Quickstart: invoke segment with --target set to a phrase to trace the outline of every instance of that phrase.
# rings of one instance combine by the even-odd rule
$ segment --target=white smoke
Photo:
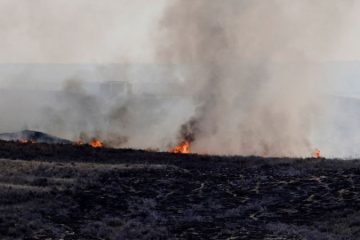
[[[22,16],[17,32],[12,32],[21,43],[29,42],[28,51],[11,51],[5,47],[3,56],[11,55],[9,62],[15,62],[19,58],[40,63],[85,62],[106,63],[124,61],[126,54],[124,49],[137,57],[157,52],[154,60],[157,70],[127,65],[113,65],[110,70],[102,65],[91,66],[86,73],[65,74],[63,79],[54,76],[63,86],[63,91],[41,97],[35,92],[22,92],[2,94],[1,111],[4,116],[0,125],[2,131],[16,131],[20,128],[30,128],[74,140],[80,137],[99,137],[113,147],[154,148],[165,150],[182,140],[184,125],[193,140],[192,151],[200,153],[275,156],[309,156],[315,148],[324,149],[325,153],[335,152],[338,139],[349,135],[352,129],[334,131],[340,121],[332,104],[324,94],[331,84],[321,63],[334,57],[340,51],[337,46],[344,46],[344,36],[350,31],[344,27],[349,25],[348,13],[354,4],[353,0],[300,0],[296,1],[280,0],[177,0],[169,1],[164,11],[156,28],[146,32],[153,37],[153,43],[147,39],[136,42],[138,27],[124,27],[128,21],[116,22],[111,16],[130,2],[124,0],[115,4],[109,13],[100,3],[91,3],[86,12],[78,17],[78,12],[87,1],[79,0],[76,5],[57,2],[67,9],[67,15],[58,14],[48,2],[41,1],[44,11],[38,14],[38,7],[24,6],[17,8],[16,15]],[[130,82],[134,93],[112,95],[100,87],[88,88],[88,79],[98,83],[111,81]],[[25,70],[15,78],[20,84],[35,85],[36,79],[31,72]],[[149,3],[141,0],[136,0],[134,9]],[[139,20],[141,11],[137,11],[136,26],[143,22]],[[4,46],[10,45],[2,38],[0,45]],[[358,141],[347,141],[353,148]],[[91,22],[92,16],[96,16],[94,28]],[[62,70],[63,66],[58,68],[56,75]],[[69,26],[71,31],[64,31]],[[130,33],[132,38],[126,40]],[[113,0],[105,0],[110,4]]]
[[[196,136],[192,147],[195,151],[220,154],[237,154],[271,156],[308,156],[315,147],[311,137],[318,124],[314,115],[322,114],[326,111],[322,96],[321,85],[326,83],[320,68],[315,65],[328,57],[341,34],[344,15],[351,3],[337,0],[315,2],[307,0],[297,1],[275,0],[263,1],[259,0],[247,1],[230,0],[226,1],[205,0],[185,1],[178,0],[169,7],[162,21],[162,38],[159,42],[160,47],[159,56],[166,61],[184,65],[187,70],[185,80],[188,87],[187,91],[193,95],[197,102],[197,113],[193,117],[197,123]]]

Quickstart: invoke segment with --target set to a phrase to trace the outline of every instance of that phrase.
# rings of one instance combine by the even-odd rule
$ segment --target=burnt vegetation
[[[254,157],[225,157],[160,153],[122,149],[117,150],[103,148],[95,149],[88,146],[33,144],[24,144],[12,142],[0,142],[0,206],[1,210],[0,223],[0,239],[186,239],[360,239],[360,161],[352,161],[313,159],[266,159]]]

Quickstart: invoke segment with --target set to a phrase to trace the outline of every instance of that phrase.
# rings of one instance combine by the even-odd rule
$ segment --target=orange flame
[[[104,147],[104,146],[103,142],[97,139],[93,139],[89,144],[91,147],[96,148],[100,148]]]
[[[190,142],[185,140],[186,141],[183,141],[177,146],[170,151],[171,153],[175,153],[188,154],[190,153]]]
[[[314,154],[313,152],[313,157],[316,158],[321,158],[321,151],[319,149],[315,149]]]

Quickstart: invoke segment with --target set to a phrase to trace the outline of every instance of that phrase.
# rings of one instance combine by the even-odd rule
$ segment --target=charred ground
[[[23,144],[12,142],[0,142],[0,206],[1,210],[0,223],[0,239],[206,239],[360,239],[360,161],[351,161],[316,159],[265,159],[253,157],[222,157],[160,153],[130,150],[96,149],[86,146],[35,144]]]

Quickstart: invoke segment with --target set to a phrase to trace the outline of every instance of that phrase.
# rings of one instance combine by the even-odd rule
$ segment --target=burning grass
[[[173,153],[180,154],[178,153],[185,154],[189,154],[190,152],[190,146],[192,144],[188,141],[185,140],[183,141],[177,146],[170,150],[171,153]]]
[[[100,148],[104,147],[104,145],[102,141],[98,139],[94,139],[90,141],[89,145],[94,148]]]

